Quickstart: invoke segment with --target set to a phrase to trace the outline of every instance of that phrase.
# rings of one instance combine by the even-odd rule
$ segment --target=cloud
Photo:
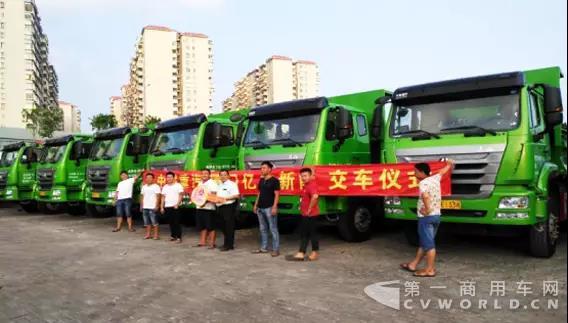
[[[86,11],[87,10],[101,11],[121,9],[149,10],[178,8],[189,9],[194,9],[213,10],[218,9],[224,6],[226,0],[164,0],[160,1],[154,0],[35,0],[38,6],[40,11],[45,10],[52,12]]]

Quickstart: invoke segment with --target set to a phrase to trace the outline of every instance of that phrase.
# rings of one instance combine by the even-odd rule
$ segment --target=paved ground
[[[0,213],[0,322],[81,322],[102,321],[125,322],[226,322],[278,322],[293,321],[314,322],[392,322],[426,321],[441,322],[459,321],[526,322],[532,321],[567,322],[566,305],[566,237],[564,233],[556,257],[547,260],[530,258],[509,239],[470,238],[442,236],[439,246],[440,253],[439,276],[432,280],[417,279],[397,269],[398,264],[411,256],[414,249],[407,245],[400,230],[377,232],[372,240],[358,244],[348,244],[338,239],[333,228],[322,228],[322,260],[310,263],[289,263],[282,257],[274,259],[266,255],[252,255],[249,251],[256,246],[257,232],[254,228],[240,230],[237,234],[238,249],[229,253],[192,248],[197,236],[193,228],[185,228],[186,239],[182,245],[173,245],[165,241],[144,241],[140,229],[135,233],[110,233],[113,219],[97,219],[65,215],[28,215],[13,208],[1,208]],[[363,291],[366,286],[376,283],[398,280],[403,304],[411,305],[414,309],[391,309],[369,297]],[[558,281],[559,296],[542,296],[542,280]],[[506,281],[506,296],[490,297],[490,281]],[[285,235],[282,240],[284,253],[295,251],[297,244],[296,235]],[[522,296],[516,283],[523,280],[531,283],[532,295]],[[452,310],[440,309],[431,304],[445,298],[454,300]],[[419,281],[420,296],[406,295],[413,281]],[[464,280],[475,282],[476,296],[460,295],[460,284],[463,292],[472,291]],[[540,299],[540,309],[524,308],[532,299]],[[520,305],[518,310],[510,310],[510,299],[518,299]],[[470,304],[463,299],[471,300],[473,309],[464,310],[456,303]],[[488,309],[478,309],[481,299],[489,299]],[[559,309],[542,308],[557,300]],[[420,299],[431,308],[421,309]],[[501,308],[494,309],[495,298]],[[167,233],[167,226],[162,226],[163,233]]]

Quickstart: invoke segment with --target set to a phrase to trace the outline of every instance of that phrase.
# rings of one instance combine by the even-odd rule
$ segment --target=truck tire
[[[36,201],[28,201],[20,203],[21,208],[26,212],[29,213],[34,213],[38,211],[38,205]]]
[[[88,216],[93,217],[101,218],[104,217],[110,217],[113,213],[112,208],[108,207],[87,204],[86,209]]]
[[[407,221],[405,222],[409,222],[404,224],[404,234],[407,241],[409,245],[416,247],[418,247],[419,243],[419,239],[418,235],[416,222],[412,221]]]
[[[361,242],[370,239],[373,220],[373,216],[372,209],[360,201],[354,201],[349,204],[348,212],[345,214],[341,214],[339,218],[338,227],[339,234],[342,239],[348,242]]]
[[[551,192],[547,203],[548,216],[545,220],[532,226],[529,233],[529,252],[533,257],[548,258],[555,254],[559,233],[558,218],[560,209],[558,189],[554,187],[548,192]]]
[[[83,203],[79,203],[77,204],[69,204],[68,207],[68,212],[71,216],[72,215],[76,216],[85,214],[86,211],[85,206]]]

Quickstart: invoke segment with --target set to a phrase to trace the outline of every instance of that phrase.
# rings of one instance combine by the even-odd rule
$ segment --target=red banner
[[[414,174],[414,165],[409,163],[401,163],[399,164],[381,164],[330,166],[312,166],[319,193],[323,196],[418,196],[418,181]],[[280,180],[281,195],[299,195],[302,184],[299,173],[300,167],[293,168],[274,168],[273,175]],[[238,184],[241,195],[258,195],[258,184],[260,177],[260,170],[249,170],[247,171],[230,171],[230,178]],[[181,183],[188,194],[201,182],[201,171],[174,171],[177,181]],[[441,188],[443,196],[451,195],[451,186],[450,175],[449,173],[441,179]],[[165,184],[166,171],[154,171],[146,171],[155,174],[159,186]],[[433,173],[444,167],[447,163],[441,162],[429,163]],[[218,172],[212,172],[211,177],[218,180]]]

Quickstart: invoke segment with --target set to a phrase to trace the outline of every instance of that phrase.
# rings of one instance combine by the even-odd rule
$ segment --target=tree
[[[145,126],[154,125],[160,122],[161,122],[161,118],[149,115],[147,116],[146,116],[144,120],[144,124]]]
[[[63,111],[57,106],[53,106],[41,107],[35,106],[30,109],[23,109],[22,114],[23,121],[26,125],[26,128],[30,130],[35,138],[37,136],[44,138],[52,137],[55,131],[62,129],[63,123]]]
[[[92,129],[97,131],[100,130],[106,129],[113,128],[117,126],[117,122],[114,115],[110,114],[104,114],[100,113],[92,117],[90,122]]]

